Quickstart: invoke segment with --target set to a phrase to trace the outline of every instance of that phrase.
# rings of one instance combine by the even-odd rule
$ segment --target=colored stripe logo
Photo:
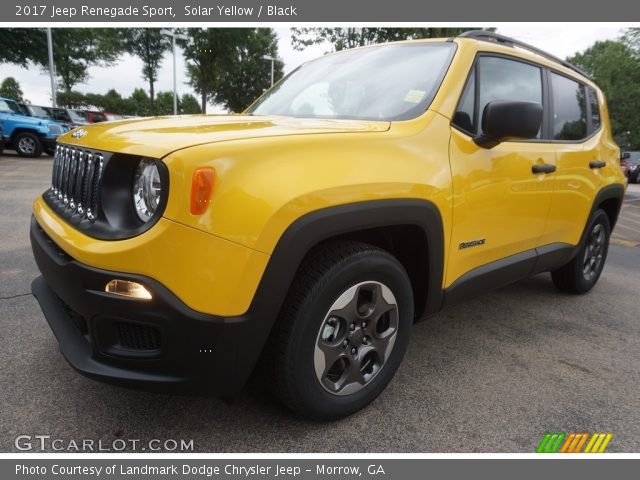
[[[563,432],[550,432],[545,434],[537,448],[536,453],[604,453],[607,446],[613,437],[613,433],[573,433],[567,434]]]

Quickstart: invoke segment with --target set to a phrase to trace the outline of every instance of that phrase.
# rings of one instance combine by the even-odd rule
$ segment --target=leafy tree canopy
[[[32,28],[0,28],[0,63],[11,63],[26,67],[30,61],[34,61],[38,57],[37,52],[43,51],[47,52],[47,44],[45,30]]]
[[[375,27],[371,28],[292,28],[292,46],[298,51],[312,45],[322,45],[326,47],[328,52],[337,51],[373,44],[405,40],[425,38],[444,38],[456,36],[465,31],[479,29],[478,27],[460,28],[383,28]],[[491,31],[495,29],[486,29]]]
[[[568,60],[592,76],[595,82],[603,91],[606,97],[614,136],[623,147],[630,149],[640,149],[640,118],[637,107],[640,103],[640,57],[634,52],[632,43],[628,43],[628,36],[622,41],[599,41],[582,53],[577,53]]]
[[[263,58],[264,54],[277,57],[277,37],[271,28],[222,28],[208,29],[192,28],[185,31],[188,36],[188,40],[180,42],[187,60],[187,71],[190,86],[199,94],[202,111],[206,111],[207,102],[218,103],[235,112],[243,110],[270,85],[271,63]],[[278,79],[282,74],[282,63],[276,62],[274,66],[274,78]]]
[[[196,98],[192,95],[187,93],[181,96],[178,103],[179,114],[197,114],[201,113],[201,109]]]
[[[155,84],[158,79],[158,74],[165,52],[171,47],[170,39],[160,33],[161,29],[155,28],[128,28],[126,29],[119,29],[121,36],[120,42],[125,51],[140,59],[143,63],[142,76],[149,84],[150,111],[155,113]]]
[[[0,85],[0,97],[8,98],[14,100],[18,102],[25,102],[24,95],[18,82],[12,77],[6,77]]]

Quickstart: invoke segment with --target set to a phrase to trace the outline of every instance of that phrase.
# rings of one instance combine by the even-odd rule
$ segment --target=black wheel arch
[[[590,213],[585,222],[585,230],[581,238],[581,242],[586,232],[586,228],[589,222],[596,210],[601,209],[605,211],[609,219],[611,231],[613,231],[621,209],[625,193],[625,189],[623,185],[618,183],[605,186],[597,193],[594,199]]]
[[[389,251],[402,263],[411,278],[417,303],[416,315],[422,316],[437,312],[441,308],[443,297],[442,281],[444,270],[444,233],[442,220],[439,209],[431,201],[416,199],[387,199],[361,202],[325,208],[307,214],[294,221],[281,236],[273,252],[249,310],[269,312],[268,318],[274,322],[298,270],[308,253],[315,247],[327,241],[333,241],[337,239],[354,240],[372,244]],[[407,250],[407,245],[419,248],[418,252]]]
[[[32,134],[42,141],[44,137],[44,135],[36,130],[32,130],[27,128],[18,127],[20,128],[17,128],[13,131],[11,136],[12,142],[16,139],[15,138],[21,134],[26,133]]]

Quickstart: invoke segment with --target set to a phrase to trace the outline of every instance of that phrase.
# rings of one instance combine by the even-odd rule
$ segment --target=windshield
[[[87,116],[85,112],[74,110],[68,110],[70,116],[73,121],[78,122],[87,122]]]
[[[32,116],[36,117],[45,118],[50,118],[50,115],[43,107],[30,105],[26,107],[30,110]]]
[[[5,113],[13,113],[22,114],[22,113],[17,103],[13,102],[14,101],[8,100],[0,99],[0,112]]]
[[[66,111],[67,110],[59,109],[53,109],[52,114],[53,112],[53,118],[56,120],[65,122],[69,122],[72,120]]]
[[[402,120],[416,117],[425,111],[435,95],[445,74],[455,50],[454,43],[409,43],[387,45],[347,51],[327,56],[300,66],[251,106],[246,113],[258,115],[283,115],[300,117],[381,120]]]

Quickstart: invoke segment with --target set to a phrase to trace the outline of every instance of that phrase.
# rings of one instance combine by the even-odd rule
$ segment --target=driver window
[[[542,73],[541,68],[522,62],[499,57],[483,56],[478,58],[476,66],[469,79],[457,110],[455,114],[453,123],[464,130],[472,134],[482,133],[481,125],[482,113],[487,103],[498,100],[511,101],[524,101],[542,104]],[[479,88],[475,88],[475,81],[479,82]],[[477,89],[478,97],[476,102],[475,93]],[[540,139],[540,131],[536,137]]]

